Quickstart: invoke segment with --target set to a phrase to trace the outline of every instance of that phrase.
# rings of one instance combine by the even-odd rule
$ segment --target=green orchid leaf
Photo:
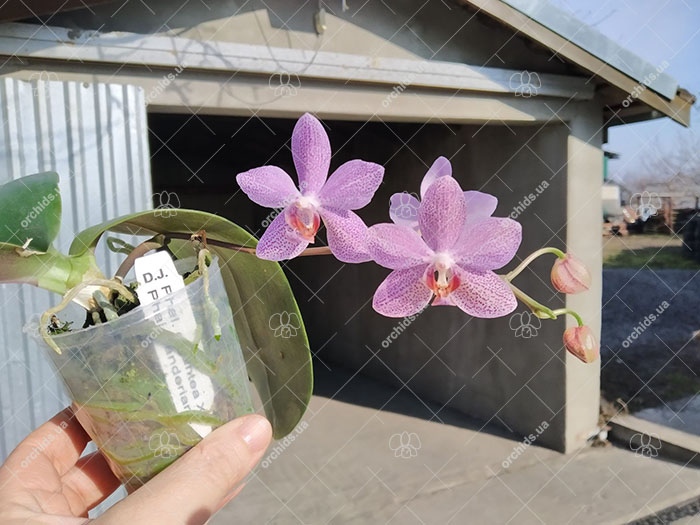
[[[55,172],[46,172],[27,176],[14,180],[0,186],[0,243],[17,247],[25,246],[30,251],[47,252],[51,244],[57,235],[60,227],[61,217],[61,199],[58,185],[59,177]]]
[[[21,248],[12,244],[0,243],[0,283],[11,283],[30,284],[61,294],[67,291],[66,285],[73,271],[71,259],[57,252],[52,248],[46,253],[38,253],[25,256],[20,255]]]
[[[125,216],[88,229],[79,234],[73,242],[70,251],[71,256],[79,256],[94,249],[102,234],[108,231],[137,235],[153,236],[159,234],[189,234],[202,230],[206,231],[210,251],[218,257],[232,310],[239,339],[244,352],[249,374],[264,404],[266,415],[271,422],[275,438],[279,439],[292,431],[303,416],[311,396],[313,379],[310,350],[300,313],[288,282],[278,263],[259,259],[254,255],[214,245],[213,240],[253,247],[257,244],[256,239],[239,226],[219,216],[199,211],[178,209],[175,216],[168,217],[149,211]],[[168,247],[179,257],[194,255],[190,241],[173,239]],[[275,320],[288,320],[293,330],[281,338],[275,330]]]

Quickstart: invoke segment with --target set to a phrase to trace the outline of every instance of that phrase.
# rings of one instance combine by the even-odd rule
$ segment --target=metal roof
[[[675,97],[678,87],[678,82],[672,77],[663,71],[669,64],[663,64],[653,65],[604,35],[596,29],[588,25],[569,12],[555,6],[548,0],[501,0],[505,3],[516,9],[530,18],[563,37],[652,90],[670,100]]]
[[[653,66],[570,14],[554,6],[547,0],[455,0],[460,4],[468,6],[512,29],[515,33],[548,49],[555,55],[581,68],[607,84],[597,86],[605,108],[604,115],[606,127],[667,116],[685,126],[690,126],[690,111],[695,101],[695,97],[677,84],[675,80],[663,71],[667,63]],[[628,95],[622,97],[619,90]]]

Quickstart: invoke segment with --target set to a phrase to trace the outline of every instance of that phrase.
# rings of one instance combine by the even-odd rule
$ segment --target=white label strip
[[[192,308],[188,301],[181,301],[175,307],[168,295],[184,289],[185,285],[183,279],[177,271],[170,255],[165,250],[135,259],[134,268],[139,287],[137,291],[142,305],[148,305],[158,301],[159,311],[153,318],[158,326],[182,335],[195,343],[197,327]],[[196,370],[171,348],[161,344],[156,340],[153,344],[170,393],[177,412],[196,410],[208,410],[213,405],[214,391],[211,378]],[[210,426],[193,422],[191,426],[202,438],[212,431]]]

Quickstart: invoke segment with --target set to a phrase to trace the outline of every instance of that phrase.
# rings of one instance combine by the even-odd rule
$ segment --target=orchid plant
[[[353,211],[368,205],[382,181],[382,166],[360,160],[352,160],[342,165],[326,180],[331,157],[330,142],[322,124],[308,113],[298,120],[292,135],[292,154],[299,181],[299,190],[289,175],[276,166],[264,166],[239,174],[236,182],[253,202],[263,206],[283,209],[263,235],[256,251],[258,257],[276,262],[302,255],[333,255],[341,261],[352,263],[372,261],[392,271],[376,290],[372,305],[378,313],[388,317],[412,316],[429,306],[455,306],[474,317],[495,318],[513,313],[520,299],[539,319],[555,319],[562,315],[573,315],[578,325],[565,330],[563,339],[565,348],[586,364],[597,359],[599,348],[592,333],[575,311],[565,308],[551,309],[536,301],[514,285],[513,280],[535,259],[546,254],[557,255],[550,275],[554,289],[572,295],[590,288],[591,275],[583,263],[573,255],[551,247],[541,249],[528,256],[512,271],[504,275],[494,273],[514,259],[522,239],[522,227],[513,219],[492,216],[498,204],[497,197],[478,191],[464,191],[452,176],[452,166],[446,157],[438,157],[427,171],[420,185],[420,199],[406,192],[391,195],[389,214],[392,221],[367,227]],[[327,230],[328,248],[307,248],[316,238],[322,218]]]
[[[571,295],[589,288],[592,276],[578,258],[554,248],[538,249],[507,274],[495,273],[513,260],[522,240],[522,227],[513,219],[493,216],[498,202],[494,196],[477,191],[463,191],[444,156],[436,159],[422,180],[418,196],[397,192],[390,198],[389,222],[368,227],[355,212],[369,204],[383,179],[384,167],[364,160],[346,161],[328,176],[332,156],[329,138],[322,124],[308,113],[297,121],[290,142],[298,184],[278,166],[263,166],[236,175],[237,184],[252,201],[263,206],[281,210],[258,241],[241,227],[215,214],[179,209],[175,215],[146,211],[117,218],[79,232],[66,256],[53,246],[60,227],[61,205],[58,174],[48,172],[27,176],[0,186],[0,282],[30,284],[62,295],[60,303],[43,314],[37,329],[49,348],[61,353],[60,335],[91,330],[93,335],[141,306],[139,283],[129,281],[130,270],[146,253],[164,251],[183,267],[183,287],[199,282],[205,296],[203,315],[216,342],[222,337],[218,309],[210,297],[209,267],[217,260],[233,320],[232,333],[223,338],[242,349],[247,375],[255,387],[277,439],[292,431],[303,415],[312,391],[311,353],[299,310],[279,261],[310,255],[331,255],[346,263],[373,262],[391,271],[374,293],[373,308],[384,317],[413,316],[429,305],[455,307],[474,317],[493,318],[509,315],[520,300],[541,320],[571,314],[578,323],[564,332],[565,349],[587,364],[598,358],[598,344],[577,313],[567,308],[551,309],[532,299],[512,282],[534,259],[548,253],[557,256],[551,274],[554,289]],[[177,401],[161,395],[169,386],[127,365],[126,357],[135,355],[126,333],[119,333],[115,343],[102,348],[97,363],[80,362],[78,368],[94,373],[94,366],[112,362],[107,381],[117,392],[117,399],[74,398],[75,405],[92,411],[94,419],[109,430],[114,421],[128,421],[140,432],[155,428],[175,437],[183,452],[200,438],[192,430],[223,423],[207,411],[175,410]],[[181,364],[216,378],[236,398],[236,387],[220,374],[226,356],[218,358],[202,346],[202,326],[180,332],[173,329],[150,332],[144,348],[154,339],[180,353]],[[156,458],[164,459],[138,476],[141,482],[175,459],[148,448],[148,438],[125,447],[133,459],[113,458],[124,472],[134,472],[128,465]],[[110,250],[125,255],[120,266],[111,278],[97,264],[96,249],[103,236]],[[294,337],[278,338],[269,321],[281,312],[300,321]],[[63,309],[73,302],[86,309],[82,330],[63,320]],[[107,232],[147,237],[135,247],[118,238],[106,236]],[[313,247],[323,222],[328,245]]]

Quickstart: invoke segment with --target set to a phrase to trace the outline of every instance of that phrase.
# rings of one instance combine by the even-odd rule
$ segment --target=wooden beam
[[[409,86],[494,93],[506,93],[527,98],[533,94],[577,100],[590,100],[594,95],[594,87],[581,77],[547,74],[532,72],[524,79],[522,71],[470,66],[465,64],[424,60],[373,57],[343,53],[324,52],[224,42],[204,42],[190,39],[117,32],[106,34],[88,31],[77,36],[67,28],[14,24],[0,24],[0,56],[46,59],[85,63],[92,62],[130,65],[145,68],[172,68],[184,66],[189,70],[259,74],[269,76],[282,75],[293,84],[304,78],[340,81],[355,84],[375,84],[392,85],[399,95]],[[527,79],[532,89],[525,91],[522,84]]]

